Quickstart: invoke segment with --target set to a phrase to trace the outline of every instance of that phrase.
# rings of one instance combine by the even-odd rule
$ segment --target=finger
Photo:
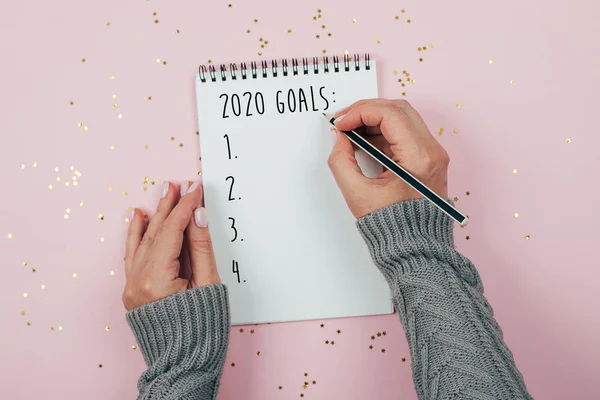
[[[174,186],[171,182],[165,181],[161,193],[161,197],[158,203],[156,212],[149,221],[148,227],[144,235],[140,247],[140,251],[145,254],[154,242],[158,231],[161,225],[167,218],[177,202],[177,194]]]
[[[157,261],[162,261],[162,265],[166,265],[172,260],[177,259],[181,251],[184,233],[192,217],[194,210],[198,207],[201,202],[202,196],[202,188],[199,181],[195,181],[187,190],[161,226],[157,234],[152,251],[154,256]]]
[[[208,223],[205,208],[201,206],[194,210],[193,218],[189,221],[185,234],[192,270],[192,287],[198,287],[216,284],[221,282],[217,269],[212,243],[208,228]]]
[[[414,117],[409,117],[404,110],[412,110],[409,104],[402,100],[380,100],[382,101],[369,100],[350,108],[348,112],[335,121],[336,128],[343,130],[353,130],[364,125],[368,127],[379,127],[382,134],[394,150],[398,148],[414,147],[420,144],[425,140],[430,140],[431,136],[425,125],[420,117],[413,123],[413,119],[417,118],[418,114],[414,110],[408,112]]]
[[[348,138],[342,133],[337,130],[332,128],[332,132],[334,132],[336,141],[328,160],[328,164],[336,182],[342,193],[347,200],[352,193],[358,190],[360,185],[364,184],[368,178],[365,177],[357,163],[352,145]]]
[[[144,216],[142,212],[136,208],[134,208],[131,217],[126,240],[125,261],[125,266],[126,274],[128,274],[131,269],[133,263],[133,259],[137,251],[143,235],[144,234],[145,226]]]
[[[377,135],[375,136],[366,136],[365,139],[382,152],[387,156],[391,158],[393,155],[389,142],[381,135]]]

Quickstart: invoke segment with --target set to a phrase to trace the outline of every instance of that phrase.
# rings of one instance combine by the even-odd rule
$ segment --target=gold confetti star
[[[25,169],[25,165],[23,164],[21,164],[20,168],[21,170]]]
[[[376,43],[379,44],[381,43],[380,40],[377,40]]]
[[[77,273],[73,273],[72,276],[73,278],[77,278],[78,274]]]
[[[162,63],[163,65],[167,65],[167,61],[163,61]]]
[[[411,20],[409,19],[408,18],[407,23],[411,23]]]
[[[261,352],[259,351],[257,351],[257,356],[260,356],[261,354]]]
[[[106,22],[105,25],[107,27],[109,27],[111,25],[110,22]]]
[[[254,334],[255,332],[252,328],[250,331],[250,334]]]
[[[401,360],[403,361],[401,362],[406,362],[406,358],[404,357],[403,356]]]
[[[110,331],[110,327],[108,326],[106,326],[105,329],[106,332],[109,332]]]
[[[84,59],[83,57],[81,60],[82,63],[85,63],[86,61],[85,57]]]
[[[320,327],[323,328],[324,328],[325,325],[324,324],[320,324]]]
[[[128,192],[125,191],[123,192],[122,193],[123,196],[127,196]]]
[[[530,240],[530,235],[526,235],[525,238],[526,240]]]
[[[115,78],[115,75],[111,75],[110,78],[112,80],[116,79]]]
[[[510,83],[511,85],[515,85],[516,82],[513,80],[511,80]]]
[[[312,382],[313,385],[316,385],[317,382],[314,380]]]
[[[37,168],[38,165],[37,162],[33,162],[32,166],[33,168]]]
[[[63,327],[62,326],[58,326],[58,330],[61,331],[63,330]]]
[[[395,20],[399,20],[399,16],[395,16]]]
[[[329,344],[329,340],[327,340],[326,339],[325,344]]]
[[[231,363],[231,367],[235,367],[235,363]]]
[[[144,150],[148,150],[149,148],[148,144],[147,146],[146,144],[144,147]]]
[[[468,196],[471,194],[468,190],[466,193],[467,197]]]
[[[371,336],[371,340],[375,340],[375,336]]]
[[[332,33],[328,33],[328,37],[331,37],[332,35]]]
[[[157,19],[153,21],[155,22],[153,23],[158,24],[159,22],[159,20]]]
[[[258,23],[258,19],[254,19],[254,23]]]
[[[284,388],[282,386],[278,386],[278,390],[282,390]]]
[[[115,271],[110,271],[109,275],[110,273],[110,276],[114,276],[115,275]]]
[[[104,242],[105,240],[104,236],[103,238],[102,236],[100,239],[100,242]]]
[[[288,29],[287,33],[290,34],[292,33],[292,30],[290,29]]]
[[[28,264],[25,260],[23,263],[23,266],[27,266]]]
[[[133,345],[131,346],[132,350],[136,350],[137,348],[137,346],[135,345]]]
[[[491,64],[489,65],[493,64],[493,60],[491,59],[489,59],[488,62],[488,64]]]
[[[184,146],[184,144],[183,143],[179,143],[179,146],[180,148]]]
[[[12,233],[8,233],[7,237],[8,239],[12,239],[13,237]]]
[[[454,202],[456,202],[460,199],[458,197],[454,197],[453,201],[454,199]]]
[[[104,215],[102,214],[98,214],[98,219],[100,220],[104,220]]]
[[[518,218],[519,216],[519,214],[518,213],[514,213],[514,218]]]
[[[99,369],[100,368],[103,368],[103,364],[98,364]]]
[[[461,104],[459,103],[458,103],[455,105],[457,106],[455,107],[460,109],[461,108]]]
[[[74,102],[72,101],[70,101],[70,105],[74,105]]]
[[[419,62],[423,62],[423,58],[419,58]]]
[[[340,334],[341,332],[342,331],[338,329],[337,332],[337,334]]]
[[[386,351],[385,348],[382,348],[381,351],[383,353],[387,352]]]
[[[249,30],[248,28],[246,31],[247,34],[250,34],[251,32],[250,28]]]
[[[21,314],[23,316],[25,316],[25,311],[22,311]]]
[[[27,324],[27,326],[31,326],[31,322],[28,321]]]
[[[471,238],[468,236],[466,236],[466,240],[469,240]]]
[[[87,132],[88,131],[88,127],[89,126],[85,125],[83,126],[83,130]]]
[[[381,337],[381,332],[378,332],[377,335],[377,337]]]
[[[111,145],[110,148],[111,151],[114,151],[115,150],[115,146],[113,145]]]
[[[114,188],[110,187],[108,188],[109,192],[112,192],[114,190],[112,189]]]
[[[373,348],[373,346],[371,345],[369,345],[369,349],[372,350]]]
[[[26,298],[28,297],[28,294],[27,293],[23,293],[23,297]]]
[[[177,28],[175,32],[177,33],[175,34],[177,34],[181,33],[180,32],[179,28],[178,30]]]
[[[352,19],[352,22],[355,23],[358,21],[356,19]]]
[[[243,333],[244,331],[243,327],[242,329],[241,327],[239,330],[240,333]]]
[[[513,169],[512,172],[513,174],[517,174],[518,170],[517,172],[517,169]]]
[[[317,17],[315,16],[313,16],[313,20],[317,20]]]
[[[316,39],[319,39],[320,37],[320,35],[316,35]]]
[[[232,8],[232,4],[228,4],[228,7],[231,8]]]
[[[405,13],[405,10],[403,9],[402,8],[401,13]]]
[[[111,97],[113,98],[111,99],[116,99],[117,97],[116,93],[115,95],[114,93]],[[117,104],[113,105],[115,109],[116,107],[117,109],[116,105]]]
[[[385,332],[387,331],[384,331],[382,333],[384,337],[387,333]]]
[[[307,377],[308,375],[308,373],[304,373],[304,376]]]
[[[454,131],[454,134],[458,134],[459,130],[458,132],[458,129],[454,129],[453,133]]]
[[[79,203],[79,206],[82,207],[84,206],[84,202],[83,201]]]
[[[571,139],[569,138],[567,138],[566,141],[567,144],[571,143]]]
[[[148,96],[147,99],[148,100],[152,100],[152,96]]]
[[[123,114],[119,114],[117,115],[118,119],[122,119],[123,118]]]

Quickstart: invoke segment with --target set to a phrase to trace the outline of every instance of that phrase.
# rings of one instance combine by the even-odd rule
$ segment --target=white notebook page
[[[382,275],[373,264],[366,246],[355,226],[355,222],[326,164],[332,145],[329,123],[322,117],[322,112],[331,114],[359,99],[377,97],[376,62],[370,61],[370,71],[361,60],[359,72],[355,70],[353,61],[348,72],[340,64],[340,72],[334,73],[331,65],[327,74],[321,64],[319,74],[314,74],[312,65],[305,76],[301,65],[295,77],[289,67],[287,77],[280,67],[275,78],[270,67],[266,78],[259,67],[255,80],[248,70],[248,79],[243,80],[238,70],[234,81],[227,71],[225,81],[216,72],[216,81],[202,82],[197,76],[196,84],[205,204],[219,272],[222,280],[229,288],[232,324],[291,321],[392,313],[389,289]],[[363,153],[359,159],[362,169],[371,175],[381,170]]]

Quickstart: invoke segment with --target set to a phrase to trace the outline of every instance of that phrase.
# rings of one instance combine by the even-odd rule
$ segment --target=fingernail
[[[337,141],[337,132],[335,128],[330,128],[331,136],[332,143],[335,144]]]
[[[192,193],[193,191],[197,189],[197,188],[200,184],[200,180],[196,181],[190,186],[186,192],[186,194]]]
[[[133,221],[135,217],[136,212],[135,208],[131,210],[131,213],[130,222],[134,222]]]
[[[167,181],[166,180],[163,184],[163,188],[161,196],[161,198],[163,198],[168,194],[169,188],[169,182]]]
[[[194,217],[197,227],[202,228],[206,228],[208,224],[208,222],[205,209],[204,207],[198,207],[194,212]]]
[[[180,188],[180,195],[183,197],[186,193],[189,186],[189,182],[186,180],[182,182]]]
[[[334,124],[337,125],[341,120],[342,122],[343,118],[347,115],[345,114],[344,114],[340,116],[335,119]]]

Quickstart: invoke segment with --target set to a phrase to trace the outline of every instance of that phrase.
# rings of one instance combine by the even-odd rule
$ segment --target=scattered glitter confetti
[[[147,146],[146,144],[144,147],[144,150],[148,150],[149,148],[148,144]]]
[[[82,207],[84,206],[84,202],[83,201],[79,203],[79,206]]]
[[[469,190],[468,192],[467,190],[466,195],[469,196],[470,194]]]
[[[252,328],[250,331],[250,334],[254,334],[255,332]]]
[[[246,33],[249,34],[251,33],[251,30],[248,29],[247,31],[246,29]]]
[[[458,103],[455,105],[457,106],[455,107],[460,109],[461,108],[461,104],[459,103]]]
[[[514,213],[514,218],[518,218],[519,216],[519,214],[518,213]]]
[[[423,62],[423,58],[419,58],[419,62]]]
[[[100,368],[103,368],[103,364],[98,364],[99,369]]]
[[[25,261],[23,262],[23,266],[27,266],[28,263]]]
[[[282,390],[284,388],[282,386],[278,386],[278,390]]]
[[[456,129],[452,132],[454,132],[454,134],[458,134],[459,130],[458,132],[458,129]]]
[[[232,4],[228,4],[228,7],[231,8],[232,8]]]
[[[381,351],[383,353],[387,352],[386,351],[385,348],[382,348]]]
[[[175,137],[172,136],[171,138],[170,136],[170,140],[173,141],[175,140]]]
[[[375,336],[371,336],[371,340],[375,340]]]
[[[406,358],[404,357],[403,356],[401,360],[403,361],[401,362],[406,362]]]
[[[358,21],[356,19],[352,19],[352,22],[355,23]]]
[[[133,345],[131,346],[132,350],[136,350],[137,348],[137,346],[135,345]]]
[[[54,327],[50,327],[50,331],[54,332]]]
[[[22,311],[21,314],[23,316],[25,316],[25,311]]]
[[[100,220],[104,220],[104,215],[102,214],[98,214],[98,219]]]
[[[108,326],[106,326],[105,329],[106,332],[109,332],[110,331],[110,327]]]
[[[409,19],[408,18],[407,23],[411,23],[411,20]]]
[[[231,367],[235,367],[235,363],[231,363]]]
[[[26,294],[25,292],[23,295],[24,298],[27,298],[28,296],[27,292]]]
[[[74,105],[74,102],[72,101],[70,101],[70,105]]]
[[[254,19],[254,23],[258,23],[258,19]]]
[[[326,339],[325,344],[329,344],[329,340],[327,340]]]
[[[107,27],[109,27],[111,25],[110,22],[106,22],[105,25]]]
[[[85,57],[84,59],[83,57],[81,60],[82,63],[85,63],[86,61]]]
[[[161,60],[157,58],[156,61],[157,65],[158,64],[162,61]]]
[[[304,373],[304,376],[307,377],[308,375],[308,373]]]
[[[155,22],[153,23],[158,24],[159,22],[159,20],[157,19],[153,21]]]
[[[177,34],[181,33],[180,32],[179,28],[178,30],[177,28],[175,32],[177,33],[175,34]]]
[[[488,62],[488,64],[491,64],[489,65],[493,64],[493,60],[491,59],[489,59]]]
[[[440,128],[439,132],[438,133],[439,136],[442,136],[445,129],[444,128]]]
[[[385,331],[382,332],[383,336],[384,336],[388,333]]]
[[[7,237],[8,239],[12,239],[13,237],[12,233],[8,233]]]
[[[105,240],[104,236],[103,238],[102,236],[100,239],[100,242],[104,242]]]
[[[115,146],[113,145],[111,145],[110,148],[111,151],[114,151],[115,150]]]
[[[179,146],[180,148],[184,146],[184,144],[183,143],[179,143]]]
[[[453,201],[454,200],[456,202],[459,200],[458,197],[454,197]]]
[[[73,273],[72,276],[73,278],[77,278],[78,274],[77,273]]]
[[[244,331],[243,328],[240,328],[239,331],[241,333],[245,332]]]
[[[376,43],[379,44],[381,43],[380,40],[377,40]]]
[[[115,275],[115,271],[110,271],[110,275],[113,276]]]
[[[526,235],[525,238],[526,240],[530,240],[530,235]]]
[[[123,192],[122,193],[123,196],[127,196],[128,192],[125,191]]]
[[[163,61],[162,63],[163,65],[167,65],[167,61]]]
[[[58,326],[58,330],[61,331],[63,330],[63,327],[62,326]]]
[[[124,114],[119,114],[117,115],[118,119],[122,119],[123,115]]]
[[[32,166],[33,168],[37,168],[38,165],[37,162],[33,162]]]
[[[86,125],[84,125],[83,128],[84,131],[88,131],[88,126]]]
[[[513,80],[511,80],[510,83],[511,85],[515,85],[516,82]]]
[[[342,331],[338,329],[337,332],[337,334],[340,334],[341,332]]]
[[[569,138],[567,138],[566,141],[567,144],[571,143],[571,139]]]
[[[148,100],[152,100],[152,96],[148,96],[147,99]]]
[[[27,326],[31,326],[31,322],[28,321],[27,324]]]
[[[471,238],[468,236],[466,236],[466,240],[469,240]]]
[[[513,174],[517,174],[518,170],[517,172],[517,169],[513,169],[512,172]]]
[[[111,75],[110,78],[112,80],[116,79],[115,78],[115,75]]]
[[[324,324],[320,324],[320,327],[323,328],[324,328],[325,325]]]
[[[261,352],[259,351],[257,351],[257,356],[260,356],[261,354]]]
[[[20,169],[25,169],[25,165],[23,164],[21,164]]]
[[[292,33],[292,30],[290,29],[288,29],[287,33],[290,34]]]

